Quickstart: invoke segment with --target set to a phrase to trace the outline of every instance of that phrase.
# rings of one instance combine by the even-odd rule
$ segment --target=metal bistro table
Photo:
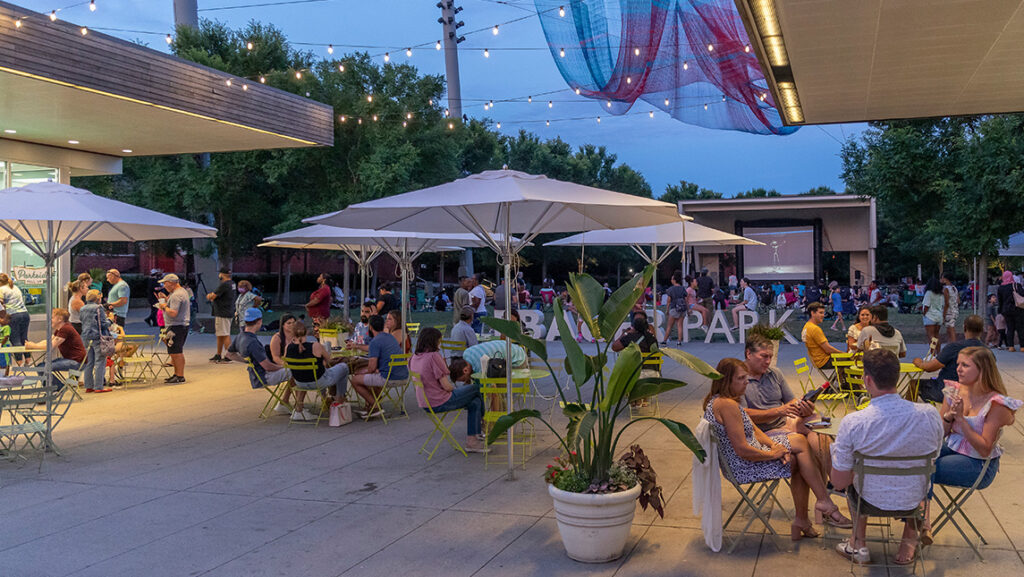
[[[912,363],[900,362],[900,376],[897,387],[898,392],[902,398],[916,402],[918,398],[919,382],[925,372]]]

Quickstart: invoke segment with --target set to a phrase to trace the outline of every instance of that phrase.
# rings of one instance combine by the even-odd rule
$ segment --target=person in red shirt
[[[52,359],[52,371],[58,371],[76,370],[80,367],[86,357],[86,350],[79,334],[69,322],[69,310],[57,308],[52,311],[51,325],[53,329],[52,347],[58,349],[62,358]],[[44,340],[37,342],[26,342],[25,347],[29,350],[45,350],[48,343]],[[36,366],[41,367],[45,365],[45,360]]]
[[[309,302],[305,306],[307,313],[314,324],[319,327],[320,322],[327,319],[330,315],[330,307],[332,298],[328,275],[322,274],[317,278],[318,288],[311,294]]]

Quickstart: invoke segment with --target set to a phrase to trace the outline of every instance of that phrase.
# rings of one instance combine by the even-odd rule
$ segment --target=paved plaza
[[[668,497],[665,518],[638,510],[624,558],[604,565],[583,565],[565,556],[541,473],[556,453],[553,437],[539,428],[534,456],[507,481],[503,462],[484,470],[483,455],[462,456],[443,445],[432,461],[416,453],[432,426],[416,409],[408,420],[351,424],[341,428],[290,425],[286,416],[257,419],[267,395],[250,389],[241,364],[209,365],[213,336],[196,335],[189,339],[186,385],[142,385],[104,395],[89,395],[73,408],[54,436],[64,455],[35,456],[24,466],[0,461],[4,511],[0,519],[0,575],[13,577],[102,576],[216,576],[543,575],[671,576],[688,575],[844,575],[851,567],[817,539],[791,544],[786,517],[774,510],[773,525],[786,538],[777,542],[760,534],[746,538],[731,555],[708,550],[691,505],[691,455],[662,426],[642,422],[626,432],[647,451]],[[1006,454],[994,484],[972,500],[967,510],[991,544],[982,548],[987,562],[980,564],[951,526],[938,535],[923,564],[929,575],[1024,575],[1024,507],[1019,487],[1024,474],[1024,438],[1016,425],[1002,436]],[[690,381],[690,386],[662,396],[662,414],[695,426],[708,382],[666,361],[666,375]],[[1024,399],[1024,354],[996,352],[1010,395]],[[686,348],[714,365],[723,356],[741,356],[739,345],[689,344]],[[792,377],[792,359],[803,355],[803,346],[783,345],[779,365]],[[855,574],[904,575],[910,569],[856,568]],[[737,501],[731,487],[722,487],[726,509]],[[791,508],[791,499],[782,487],[781,502]],[[911,356],[923,354],[923,346],[911,346]],[[873,558],[882,558],[882,546],[874,545]],[[463,438],[464,416],[454,431]]]

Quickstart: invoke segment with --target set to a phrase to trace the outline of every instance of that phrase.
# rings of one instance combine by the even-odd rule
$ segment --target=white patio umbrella
[[[999,256],[1024,256],[1024,232],[1019,232],[1009,236],[1007,247],[999,249]]]
[[[676,223],[612,230],[593,230],[546,243],[545,246],[629,246],[649,264],[659,265],[678,248],[685,258],[686,245],[696,246],[763,245],[761,242],[708,227],[687,220],[682,226]],[[657,296],[657,267],[652,279],[655,315],[654,321],[657,322],[658,301]],[[667,250],[658,253],[661,246],[669,246]],[[650,253],[646,252],[646,247],[650,247]]]
[[[413,276],[413,262],[421,255],[427,252],[461,250],[465,247],[486,246],[475,235],[466,233],[428,233],[378,230],[329,226],[320,224],[306,227],[266,238],[263,246],[286,246],[292,248],[343,250],[360,265],[362,303],[366,297],[366,275],[369,264],[382,253],[388,253],[399,265],[402,281],[402,318],[408,323],[409,282]]]
[[[45,293],[47,345],[44,370],[47,386],[51,385],[52,340],[49,336],[52,313],[52,272],[55,261],[82,241],[135,241],[183,238],[212,238],[216,236],[216,229],[108,198],[95,195],[87,190],[52,182],[43,182],[0,190],[0,240],[18,240],[29,250],[44,260],[46,271],[46,286]],[[51,419],[47,417],[47,445],[53,447],[50,437]]]
[[[306,222],[336,226],[358,226],[376,229],[430,232],[470,232],[496,252],[503,267],[506,287],[512,287],[511,269],[512,261],[523,247],[539,233],[572,232],[609,228],[613,229],[676,222],[681,218],[675,205],[650,199],[555,180],[542,176],[504,169],[484,172],[445,184],[354,205],[341,211],[306,219]],[[508,457],[509,477],[514,478],[514,434],[511,428],[508,432]],[[505,290],[504,310],[511,310],[511,290]],[[511,383],[511,364],[507,364],[506,382]],[[512,407],[511,386],[508,386],[507,406]],[[510,237],[519,233],[524,237],[517,243]],[[511,359],[511,343],[507,343],[506,356]],[[502,235],[500,243],[495,240],[494,234]]]

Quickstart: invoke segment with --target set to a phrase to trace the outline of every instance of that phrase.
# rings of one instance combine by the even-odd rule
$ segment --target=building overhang
[[[59,20],[52,23],[46,16],[0,1],[0,138],[114,157],[324,146],[333,145],[333,112],[331,106],[202,66],[152,49],[92,31],[83,35],[81,26]]]
[[[819,124],[1016,112],[1024,110],[1024,0],[961,0],[954,2],[916,0],[734,0],[786,125]]]

